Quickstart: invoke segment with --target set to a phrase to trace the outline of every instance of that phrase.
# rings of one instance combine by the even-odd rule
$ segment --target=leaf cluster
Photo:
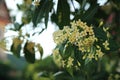
[[[115,80],[119,80],[120,78],[117,70],[116,70],[119,66],[118,64],[120,60],[119,57],[120,57],[119,53],[120,53],[119,49],[120,47],[120,27],[119,22],[120,24],[120,18],[118,18],[120,15],[120,11],[119,13],[120,7],[120,1],[118,0],[106,0],[108,1],[104,5],[100,6],[97,2],[97,0],[58,0],[57,2],[54,0],[40,0],[38,7],[33,4],[34,0],[23,0],[23,4],[19,4],[17,5],[19,10],[23,12],[22,19],[21,23],[16,22],[16,18],[14,21],[14,28],[9,29],[16,32],[18,32],[18,36],[13,38],[11,48],[10,50],[15,56],[20,57],[21,53],[25,55],[26,61],[30,62],[35,64],[29,64],[23,76],[26,80],[77,80],[110,80],[114,79]],[[29,40],[30,37],[33,37],[36,32],[31,35],[32,34],[27,34],[23,35],[22,32],[22,28],[26,25],[32,23],[32,27],[33,29],[38,28],[38,26],[42,29],[37,33],[40,33],[46,29],[49,26],[48,23],[50,21],[56,24],[60,28],[58,29],[63,29],[64,26],[69,25],[71,21],[77,20],[80,19],[85,22],[94,27],[95,34],[99,39],[106,39],[105,33],[101,30],[103,27],[110,28],[110,32],[111,38],[109,41],[111,50],[109,51],[104,51],[107,53],[103,59],[99,62],[93,61],[87,64],[82,66],[78,71],[73,68],[71,69],[64,69],[60,67],[57,66],[54,61],[52,56],[50,56],[44,59],[39,61],[35,61],[35,54],[38,50],[42,58],[43,52],[43,47],[38,44]],[[61,49],[65,49],[63,53],[60,55],[64,56],[64,59],[68,57],[69,56],[73,56],[73,49],[76,49],[70,43],[68,47],[64,47],[63,45],[56,46]],[[80,52],[79,54],[77,50],[75,50],[75,59],[81,61],[81,57]],[[45,28],[44,29],[42,25],[38,25],[41,24],[43,23],[45,24]],[[90,5],[86,10],[86,6],[88,6],[88,3]],[[102,26],[101,27],[100,23],[103,22]],[[77,8],[75,2],[79,7]],[[57,4],[57,6],[55,9],[55,4]],[[73,7],[73,10],[71,10],[71,7]],[[32,2],[27,2],[27,1],[31,1]],[[62,51],[64,50],[59,50]],[[85,62],[80,62],[83,63]],[[117,75],[118,77],[115,76]]]

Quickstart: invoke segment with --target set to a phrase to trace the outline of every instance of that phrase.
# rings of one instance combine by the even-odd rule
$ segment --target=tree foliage
[[[20,57],[22,50],[24,54],[27,61],[35,64],[30,64],[25,71],[24,75],[23,76],[25,80],[79,80],[118,80],[120,79],[119,70],[115,69],[120,69],[120,65],[118,64],[120,60],[119,48],[120,42],[120,36],[119,38],[120,30],[120,1],[118,0],[107,0],[105,4],[103,5],[99,5],[97,1],[98,0],[39,0],[23,0],[23,4],[17,4],[19,10],[23,12],[22,19],[22,23],[19,23],[15,21],[13,21],[14,27],[9,30],[12,30],[18,32],[18,36],[13,38],[13,43],[10,50],[15,56]],[[58,34],[56,34],[55,38],[61,41],[64,38],[63,42],[59,42],[56,47],[56,48],[59,52],[58,54],[53,52],[53,54],[44,59],[42,59],[42,55],[44,54],[43,49],[41,45],[36,43],[29,40],[29,38],[35,36],[33,35],[43,32],[48,26],[48,22],[50,21],[56,24],[59,28],[60,29]],[[97,39],[89,48],[89,50],[87,51],[88,48],[84,47],[82,47],[86,45],[80,46],[80,49],[78,49],[77,41],[71,41],[70,38],[72,39],[76,38],[77,33],[73,38],[72,35],[76,29],[70,30],[74,26],[78,27],[77,22],[80,18],[82,24],[92,28],[94,33],[94,35]],[[37,33],[33,31],[32,35],[28,33],[24,34],[23,33],[23,27],[25,27],[25,25],[29,24],[32,23],[32,26],[29,26],[33,29],[40,28],[42,29]],[[94,57],[97,53],[97,52],[98,47],[104,54],[104,56],[99,59],[97,59],[97,57]],[[35,54],[38,50],[41,56],[41,60],[37,61],[35,59]],[[87,33],[86,31],[86,36],[79,38],[81,42],[86,40],[86,38],[89,38],[89,29]],[[84,28],[77,28],[78,32],[80,32],[84,31]],[[90,57],[90,52],[95,54],[92,54],[95,59],[88,58]],[[68,38],[64,35],[68,32],[70,36]],[[82,51],[81,47],[86,49],[86,51]],[[40,25],[38,24],[41,24],[44,23],[44,28]],[[76,21],[76,24],[71,25],[71,22],[75,23]],[[68,28],[65,32],[65,26]],[[56,3],[57,7],[56,9],[55,5]],[[81,24],[80,27],[84,27]],[[88,28],[85,28],[85,32],[86,30]],[[34,49],[37,48],[37,51]],[[54,41],[57,43],[56,40]],[[82,35],[78,36],[79,37]]]

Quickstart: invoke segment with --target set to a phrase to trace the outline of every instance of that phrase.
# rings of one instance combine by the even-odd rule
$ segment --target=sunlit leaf
[[[1,49],[6,50],[6,44],[4,40],[0,40],[0,48],[3,48]]]
[[[43,53],[43,49],[41,45],[39,44],[37,44],[38,51],[40,52],[41,57],[42,59]]]
[[[11,47],[11,50],[15,56],[20,57],[20,53],[21,49],[22,40],[21,40],[18,38],[14,38],[13,41],[13,43]]]

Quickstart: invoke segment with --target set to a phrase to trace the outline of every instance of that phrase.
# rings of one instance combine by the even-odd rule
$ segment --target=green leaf
[[[21,29],[21,25],[20,24],[16,22],[15,24],[14,22],[14,29],[15,31],[19,31]]]
[[[37,69],[39,68],[40,72],[41,71],[53,72],[58,71],[58,67],[56,65],[53,60],[53,56],[47,56],[47,57],[43,59],[38,61],[37,63],[37,60],[35,64]]]
[[[43,49],[41,45],[39,44],[37,44],[38,51],[40,52],[41,57],[42,59],[43,53]]]
[[[45,19],[45,25],[47,28],[47,24],[49,19],[49,13],[51,10],[53,6],[53,0],[41,0],[40,3],[40,5],[36,7],[35,12],[34,10],[34,14],[32,20],[32,21],[35,27],[36,27],[38,23],[40,23],[43,18]]]
[[[95,6],[90,6],[90,8],[82,15],[81,19],[85,21],[87,20],[91,20],[94,16],[98,9],[99,5],[93,5]]]
[[[47,26],[49,18],[49,13],[51,10],[53,6],[53,4],[52,0],[48,0],[50,1],[46,4],[48,7],[45,12],[45,26],[47,29]]]
[[[45,17],[45,27],[47,28],[49,16],[49,13],[46,12]]]
[[[55,80],[73,80],[70,75],[69,75],[67,71],[60,71],[55,73],[54,74]],[[76,80],[76,79],[75,78],[75,80]]]
[[[21,45],[22,41],[20,39],[16,38],[14,38],[13,41],[13,43],[11,47],[11,53],[12,51],[14,55],[18,57],[20,57]]]
[[[41,0],[40,3],[40,5],[36,7],[35,11],[34,12],[32,19],[32,21],[34,25],[35,28],[39,22],[41,22],[42,17],[43,18],[45,11],[45,9],[46,5],[45,7],[46,0]]]
[[[16,22],[14,24],[14,28],[10,28],[10,30],[17,31],[19,31],[24,24],[22,24],[24,23],[20,24]]]
[[[82,3],[81,8],[83,11],[86,4],[86,1],[88,0],[83,0]]]
[[[55,21],[57,25],[58,25],[60,29],[63,29],[63,26],[71,24],[70,23],[70,7],[68,2],[66,1],[68,0],[58,0],[57,12],[56,17],[57,17],[57,21]]]
[[[82,4],[82,1],[84,0],[75,0],[79,3]]]
[[[94,29],[93,27],[95,35],[98,39],[99,40],[103,40],[103,42],[108,39],[107,37],[107,33],[103,31],[102,27],[96,27],[98,28],[94,27]]]
[[[71,68],[66,68],[67,72],[73,77],[73,69]]]
[[[44,77],[40,77],[40,79],[38,80],[52,80],[50,78]]]
[[[36,62],[35,61],[35,52],[34,48],[35,44],[32,42],[26,42],[24,48],[25,59],[29,62],[32,63]]]
[[[61,56],[64,57],[63,52],[64,54],[64,48],[66,44],[67,43],[62,43],[64,44],[57,45],[56,48],[58,48]]]
[[[113,1],[113,5],[114,5],[116,9],[120,10],[120,0],[111,0],[112,3]]]
[[[72,44],[68,43],[66,47],[64,48],[63,57],[65,59],[74,54],[74,46],[73,48]]]
[[[53,74],[53,76],[56,76],[54,77],[61,75],[65,73],[63,71],[59,71]]]
[[[87,65],[91,60],[88,58],[86,58],[85,61],[85,65]]]
[[[109,41],[109,45],[110,49],[109,51],[117,51],[118,50],[120,46],[119,47],[115,40],[110,39]]]
[[[18,45],[16,49],[13,43],[12,45],[11,48],[11,50],[16,57],[20,57],[21,45]]]
[[[77,15],[76,13],[75,16],[73,20],[75,20],[82,19],[80,20],[85,21],[89,24],[91,24],[91,22],[93,22],[95,18],[94,17],[99,7],[100,6],[96,3],[92,4],[94,3],[90,3],[90,2],[92,2],[91,0],[89,3],[90,5],[90,6],[87,11],[86,9],[85,11],[84,7],[86,4],[86,2],[89,2],[85,0],[86,1],[82,1],[81,5],[83,6],[82,8],[80,7],[81,8],[77,11]]]

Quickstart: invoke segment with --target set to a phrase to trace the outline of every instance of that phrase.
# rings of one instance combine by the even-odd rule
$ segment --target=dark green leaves
[[[45,10],[45,26],[47,27],[48,22],[49,18],[49,13],[51,10],[53,6],[53,4],[52,0],[50,0],[52,1],[48,0],[49,1],[46,5],[49,7]]]
[[[96,27],[98,28],[94,27],[95,36],[99,39],[97,40],[103,40],[103,41],[107,40],[107,33],[103,31],[102,27]]]
[[[78,0],[77,1],[80,5],[80,10],[79,8],[78,12],[76,12],[74,19],[75,20],[81,19],[81,20],[85,21],[90,24],[94,21],[95,17],[94,17],[97,11],[99,6],[96,2],[96,0],[92,1],[90,0],[91,1],[87,0],[79,0],[81,1]],[[87,6],[88,6],[88,3],[90,5],[88,9],[86,11],[85,8]],[[95,3],[93,2],[95,1]],[[94,4],[93,5],[93,3],[94,3]]]
[[[43,53],[43,49],[41,45],[39,44],[35,45],[35,43],[33,42],[28,42],[28,40],[25,44],[24,48],[24,52],[26,60],[31,63],[34,63],[35,61],[35,46],[37,48],[41,56],[42,59]]]
[[[117,44],[115,40],[110,39],[109,41],[110,45],[109,43],[110,51],[117,51],[118,50],[120,46]]]
[[[73,56],[74,52],[74,46],[72,44],[68,43],[64,43],[64,44],[57,45],[56,49],[57,48],[58,48],[61,56],[62,56],[63,59],[67,59],[68,57]]]
[[[37,24],[41,22],[44,17],[45,24],[46,28],[48,23],[49,17],[49,13],[51,10],[53,6],[53,1],[51,0],[41,0],[40,3],[40,5],[36,7],[35,12],[34,10],[34,14],[32,20],[35,27],[37,26]]]
[[[53,14],[51,18],[52,18],[52,21],[56,23],[59,27],[60,29],[64,28],[62,27],[70,24],[70,11],[69,2],[68,4],[67,0],[58,0],[57,12],[55,15],[55,11]]]
[[[91,20],[94,16],[97,11],[98,7],[98,5],[94,6],[90,6],[90,7],[81,18],[83,18],[81,19],[86,21],[87,20]]]
[[[64,26],[69,24],[70,20],[70,8],[68,3],[67,0],[58,0],[57,14],[58,22],[58,24],[60,27],[61,28]]]
[[[69,43],[64,49],[63,54],[63,58],[65,59],[73,55],[74,53],[74,46],[71,46],[73,45]]]
[[[34,48],[35,44],[32,42],[26,42],[25,46],[24,47],[24,51],[25,57],[28,62],[33,63],[35,62],[35,49]]]
[[[109,1],[113,2],[115,8],[116,7],[119,11],[120,9],[120,0],[111,0]]]

